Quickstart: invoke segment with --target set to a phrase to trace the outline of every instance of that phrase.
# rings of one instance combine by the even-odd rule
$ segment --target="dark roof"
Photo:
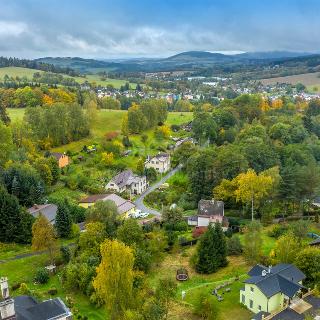
[[[71,315],[70,311],[67,308],[61,299],[57,298],[49,300],[39,303],[34,299],[28,296],[19,296],[14,298],[14,303],[16,314],[16,320],[47,320],[55,317]]]
[[[318,238],[314,240],[308,245],[312,246],[315,245],[319,245],[320,247],[320,238]]]
[[[112,178],[111,181],[118,185],[120,188],[126,186],[128,181],[129,180],[132,175],[133,177],[133,172],[130,170],[125,170]]]
[[[279,264],[269,269],[265,266],[257,265],[249,271],[250,278],[245,281],[245,283],[254,284],[268,297],[272,296],[279,292],[283,293],[289,297],[293,297],[297,291],[304,287],[298,283],[304,279],[305,279],[305,275],[297,268],[293,265],[289,264]]]
[[[261,320],[263,315],[264,317],[265,315],[265,317],[269,315],[269,313],[262,311],[260,311],[260,312],[254,315],[252,319],[253,320]]]
[[[51,152],[51,156],[56,158],[58,161],[63,155],[64,157],[64,153],[53,152],[52,154]]]
[[[30,208],[27,209],[28,212],[35,218],[37,218],[40,214],[41,213],[47,218],[49,222],[53,224],[55,221],[56,216],[58,207],[54,204],[46,204],[42,205],[35,205]]]
[[[258,264],[254,266],[248,273],[248,275],[253,276],[259,276],[261,275],[263,270],[267,271],[269,269],[266,267]]]
[[[289,308],[288,308],[283,311],[275,315],[272,319],[273,320],[303,320],[305,319],[304,315],[300,314],[299,314],[293,310]]]
[[[198,204],[198,215],[202,215],[209,216],[218,215],[223,216],[224,214],[224,203],[223,201],[219,201],[212,199],[214,200],[200,200]]]

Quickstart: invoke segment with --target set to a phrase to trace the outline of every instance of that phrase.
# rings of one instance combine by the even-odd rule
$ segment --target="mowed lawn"
[[[217,320],[227,320],[231,319],[246,320],[250,319],[251,313],[245,308],[240,305],[239,300],[239,291],[243,286],[243,282],[250,267],[245,261],[243,257],[228,257],[229,262],[228,266],[219,270],[215,273],[208,275],[204,275],[196,273],[190,264],[190,259],[195,251],[195,246],[179,252],[166,255],[165,259],[160,263],[158,267],[154,269],[148,277],[151,285],[155,287],[160,278],[167,277],[175,278],[177,269],[183,267],[188,270],[189,280],[182,282],[178,282],[178,291],[174,307],[170,313],[169,319],[179,320],[190,319],[200,319],[192,314],[194,303],[197,296],[200,292],[205,292],[209,299],[213,299],[218,313]],[[222,294],[225,291],[221,290],[219,292],[224,298],[223,302],[218,302],[216,298],[212,296],[211,292],[216,286],[235,278],[235,276],[239,276],[240,280],[230,285],[231,292]],[[185,300],[182,300],[182,291],[186,292]]]

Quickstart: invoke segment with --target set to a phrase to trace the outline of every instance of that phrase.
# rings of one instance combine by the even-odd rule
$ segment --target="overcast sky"
[[[320,16],[320,0],[164,0],[160,1],[150,0],[0,0],[0,55],[33,58],[47,56],[74,56],[100,58],[135,57],[161,57],[189,50],[224,51],[230,52],[245,51],[265,51],[282,50],[314,52],[320,49]]]

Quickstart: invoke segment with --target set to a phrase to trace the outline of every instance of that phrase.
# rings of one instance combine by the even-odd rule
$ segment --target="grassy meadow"
[[[262,79],[261,82],[266,85],[270,84],[285,83],[296,85],[297,83],[301,83],[305,85],[311,93],[312,92],[320,92],[320,72],[316,72],[314,73],[310,73],[280,77],[273,78],[267,79]]]
[[[89,137],[52,149],[55,151],[67,151],[76,152],[81,150],[84,145],[89,145],[95,143],[99,143],[103,140],[105,133],[112,131],[116,131],[120,132],[122,120],[127,111],[119,110],[103,110],[98,111],[96,118],[92,120],[91,129],[91,134]],[[181,125],[191,120],[193,116],[192,113],[170,112],[166,123],[169,127],[173,124]],[[134,135],[130,136],[130,139],[136,147],[136,151],[148,151],[152,151],[151,145],[152,143],[154,130],[150,130],[145,132],[148,136],[148,145],[146,150],[145,147],[140,140],[140,135]],[[11,108],[7,110],[12,122],[18,121],[23,119],[24,109]]]
[[[103,79],[97,74],[91,74],[84,77],[71,77],[75,79],[75,81],[81,84],[87,81],[90,83],[94,83],[98,85],[104,86],[111,85],[118,89],[127,82],[126,80],[114,79],[109,78]],[[26,77],[30,81],[31,81],[35,72],[39,72],[42,73],[43,71],[38,70],[34,69],[18,67],[4,67],[0,69],[0,81],[3,81],[5,75],[8,75],[10,77],[21,77],[19,78]],[[135,88],[137,84],[133,83],[129,83],[131,88]],[[64,75],[64,77],[70,77],[69,75]]]

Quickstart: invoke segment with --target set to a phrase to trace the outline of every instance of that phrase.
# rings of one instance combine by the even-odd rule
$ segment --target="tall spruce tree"
[[[220,224],[218,223],[214,225],[212,224],[208,225],[208,229],[202,237],[198,248],[197,257],[196,268],[197,272],[202,273],[209,274],[217,271],[221,267],[227,266],[227,261],[226,257],[227,253],[225,236],[224,235]]]
[[[57,215],[56,216],[55,227],[57,231],[58,236],[61,238],[66,238],[70,236],[71,235],[72,227],[72,221],[67,204],[63,202],[58,205]]]
[[[16,197],[8,193],[6,189],[0,186],[0,242],[6,242],[29,243],[31,240],[31,230],[32,226],[33,218],[30,214],[22,210]]]
[[[215,241],[216,254],[218,262],[218,267],[223,267],[227,266],[228,262],[226,256],[227,258],[227,246],[225,237],[223,232],[222,227],[220,223],[216,223],[215,226],[215,235],[216,243]]]

